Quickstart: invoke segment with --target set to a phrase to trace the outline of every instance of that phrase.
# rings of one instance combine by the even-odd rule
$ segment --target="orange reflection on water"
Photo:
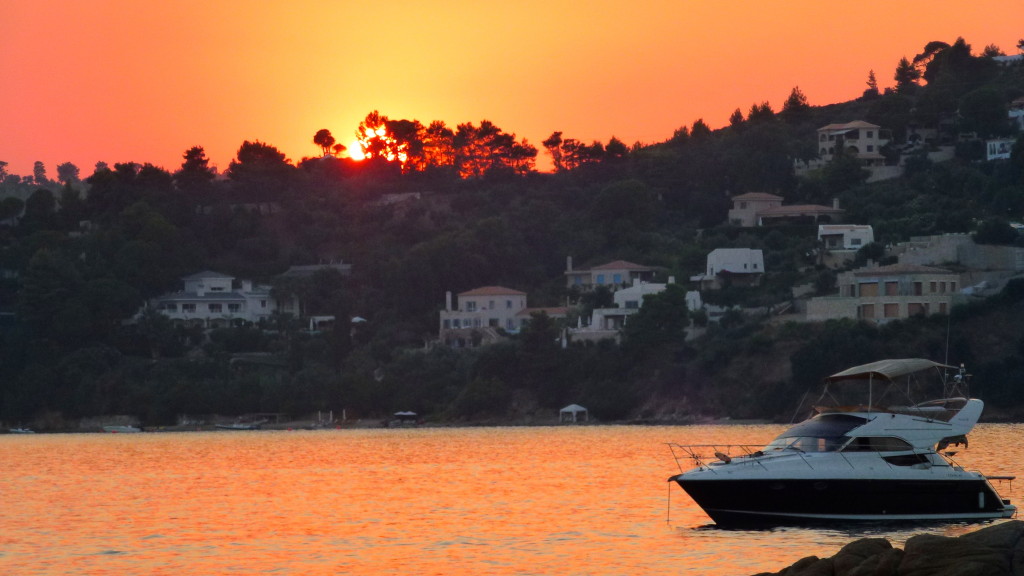
[[[0,436],[0,488],[5,498],[0,535],[0,574],[306,574],[747,574],[779,570],[806,555],[830,556],[856,534],[796,529],[755,532],[724,531],[708,527],[709,520],[667,477],[677,471],[664,442],[719,443],[768,442],[780,427],[611,427],[344,430],[305,432],[242,432],[105,435]],[[671,525],[666,523],[669,488],[671,492]]]

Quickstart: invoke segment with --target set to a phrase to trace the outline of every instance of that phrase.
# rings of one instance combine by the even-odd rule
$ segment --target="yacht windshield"
[[[845,436],[847,432],[867,422],[866,418],[841,414],[825,414],[810,419],[787,430],[766,446],[765,451],[775,451],[789,448],[796,449],[806,452],[823,452],[839,450],[849,438]]]

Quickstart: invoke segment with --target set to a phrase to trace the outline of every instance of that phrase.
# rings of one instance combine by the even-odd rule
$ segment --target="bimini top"
[[[855,379],[877,379],[892,380],[901,376],[923,371],[932,368],[940,369],[942,368],[958,370],[956,367],[934,362],[930,360],[917,358],[907,359],[888,359],[853,367],[827,377],[826,382]]]

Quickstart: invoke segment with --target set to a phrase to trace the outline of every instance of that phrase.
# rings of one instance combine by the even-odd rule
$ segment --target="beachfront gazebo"
[[[565,423],[576,423],[580,421],[588,421],[588,413],[587,409],[577,404],[570,404],[560,410],[560,422]]]

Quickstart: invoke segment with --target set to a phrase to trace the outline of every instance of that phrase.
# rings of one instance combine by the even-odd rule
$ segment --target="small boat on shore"
[[[36,434],[33,430],[23,427],[17,427],[15,428],[11,428],[7,431],[12,434]]]
[[[815,406],[816,415],[784,432],[765,447],[669,444],[681,473],[670,477],[721,527],[849,522],[982,521],[1015,516],[1016,508],[998,494],[991,480],[1012,481],[1012,476],[988,476],[964,469],[951,458],[957,453],[947,449],[952,445],[967,445],[967,436],[982,415],[983,401],[969,397],[966,370],[921,359],[892,359],[850,368],[827,378],[822,398],[826,403]],[[912,396],[920,392],[923,374],[935,372],[944,386],[940,398],[915,403]],[[683,460],[692,460],[697,467],[683,472]],[[850,401],[851,391],[861,399]]]

